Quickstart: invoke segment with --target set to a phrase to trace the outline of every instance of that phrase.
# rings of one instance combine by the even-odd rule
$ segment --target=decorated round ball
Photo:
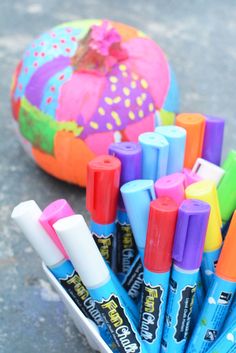
[[[137,141],[139,133],[154,130],[156,116],[165,123],[173,123],[174,114],[178,109],[178,93],[175,78],[164,53],[156,43],[138,30],[124,24],[105,20],[86,20],[66,23],[56,27],[35,39],[33,43],[28,47],[16,69],[13,79],[11,94],[12,107],[14,118],[18,125],[20,139],[38,165],[47,172],[60,179],[83,186],[86,184],[87,163],[97,155],[107,153],[108,147],[112,142],[121,141]]]

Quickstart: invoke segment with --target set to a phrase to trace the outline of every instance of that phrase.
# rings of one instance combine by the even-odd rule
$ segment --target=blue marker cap
[[[221,118],[212,117],[208,116],[205,116],[205,123],[206,121],[205,129],[204,140],[203,144],[202,157],[203,158],[219,166],[221,162],[221,158],[223,142],[224,128],[225,120]]]
[[[152,180],[135,180],[125,184],[121,187],[121,191],[125,206],[130,222],[138,249],[139,249],[140,255],[143,261],[144,255],[144,250],[146,241],[146,237],[148,221],[150,205],[151,201],[155,199],[154,184]]]
[[[171,173],[181,172],[183,168],[184,158],[185,153],[186,135],[186,131],[184,128],[177,126],[171,125],[169,126],[160,126],[155,129],[155,133],[156,132],[164,136],[167,140],[169,144],[169,149],[167,169],[167,174],[173,174]]]
[[[155,132],[147,132],[139,135],[139,141],[141,145],[142,149],[142,179],[150,179],[154,181],[154,182],[162,176],[166,175],[167,171],[168,155],[169,149],[169,144],[165,137]]]
[[[121,165],[120,186],[126,183],[133,180],[140,179],[142,174],[141,165],[142,152],[140,144],[132,142],[120,142],[118,143],[112,143],[109,147],[109,151],[108,149],[109,154],[117,158],[121,161]],[[119,207],[123,209],[124,208],[123,199],[120,193],[119,200]]]
[[[208,203],[198,200],[192,199],[188,199],[183,201],[179,209],[176,229],[175,234],[173,251],[172,256],[174,260],[174,264],[182,269],[187,270],[194,270],[199,268],[201,264],[203,250],[210,211],[210,206]]]

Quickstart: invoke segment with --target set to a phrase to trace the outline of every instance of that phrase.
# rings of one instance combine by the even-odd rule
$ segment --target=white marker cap
[[[216,165],[206,160],[198,157],[192,169],[192,172],[196,174],[203,179],[212,180],[216,185],[217,187],[225,173],[224,169],[223,169]]]
[[[74,215],[58,220],[53,226],[62,243],[70,257],[72,263],[79,274],[84,285],[88,288],[94,288],[106,283],[110,278],[109,272],[105,262],[102,256],[82,215]]]
[[[38,206],[35,201],[31,200],[29,201],[23,202],[17,205],[12,212],[11,216],[24,234],[35,250],[44,262],[49,268],[59,263],[64,260],[64,256],[51,239],[42,226],[39,222],[39,219],[42,213],[41,209]]]

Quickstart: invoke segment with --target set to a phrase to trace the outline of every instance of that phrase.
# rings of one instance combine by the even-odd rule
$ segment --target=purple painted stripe
[[[30,103],[39,108],[42,100],[44,88],[49,79],[58,72],[62,70],[69,65],[70,59],[69,57],[60,56],[45,64],[39,68],[31,78],[26,88],[25,95],[27,99],[28,99]]]

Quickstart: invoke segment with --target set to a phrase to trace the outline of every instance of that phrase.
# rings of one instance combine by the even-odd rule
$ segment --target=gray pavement
[[[0,168],[0,270],[1,277],[0,294],[0,353],[66,353],[91,352],[78,333],[58,297],[48,288],[46,278],[42,271],[40,261],[22,235],[10,220],[10,214],[14,206],[22,200],[35,199],[41,207],[57,198],[63,197],[68,199],[76,210],[87,216],[85,209],[85,193],[83,189],[60,182],[47,175],[38,168],[33,163],[25,154],[14,135],[9,102],[9,90],[11,75],[25,47],[36,35],[61,22],[83,18],[109,18],[125,22],[138,27],[153,37],[161,46],[170,58],[178,79],[181,90],[182,111],[202,112],[226,118],[227,126],[225,137],[224,154],[230,148],[236,147],[236,47],[236,2],[215,0],[181,1],[162,1],[156,0],[136,1],[132,0],[108,1],[89,0],[85,1],[73,0],[62,1],[50,0],[31,1],[1,0],[0,5]]]

